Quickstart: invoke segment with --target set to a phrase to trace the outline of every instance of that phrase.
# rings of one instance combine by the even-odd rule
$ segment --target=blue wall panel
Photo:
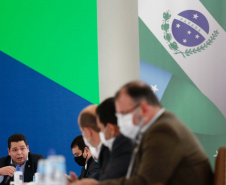
[[[33,153],[38,153],[43,154],[46,158],[49,149],[54,148],[57,154],[65,155],[66,160],[67,172],[72,170],[76,172],[79,176],[81,168],[74,162],[70,147],[71,142],[77,135],[81,134],[77,124],[78,113],[85,107],[91,103],[63,87],[23,64],[0,51],[0,100],[1,104],[0,109],[0,130],[1,134],[0,145],[0,157],[8,155],[7,148],[7,141],[9,136],[15,133],[23,133],[27,138],[30,149]]]

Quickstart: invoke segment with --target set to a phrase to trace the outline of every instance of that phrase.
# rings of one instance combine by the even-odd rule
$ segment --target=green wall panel
[[[4,52],[19,61],[35,70],[87,100],[93,103],[99,103],[98,67],[98,55],[97,32],[97,1],[89,1],[89,3],[79,0],[68,0],[64,1],[48,0],[31,1],[25,0],[21,1],[11,0],[1,0],[0,5],[0,50]]]

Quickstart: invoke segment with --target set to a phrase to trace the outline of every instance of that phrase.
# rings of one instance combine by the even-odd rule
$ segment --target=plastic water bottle
[[[40,180],[40,176],[39,172],[36,172],[33,177],[33,180],[34,184],[38,184]]]
[[[16,171],[14,173],[14,184],[17,185],[22,185],[23,181],[22,182],[23,174],[20,170],[20,168],[18,164],[16,167]]]
[[[51,153],[46,160],[46,167],[45,184],[48,185],[66,185],[66,178],[64,174],[66,173],[65,159],[64,156],[60,155],[55,155],[55,153]]]
[[[40,180],[40,174],[41,173],[37,172],[35,174],[35,184],[38,184]]]
[[[35,178],[36,184],[40,185],[44,185],[46,176],[46,160],[44,159],[40,159],[38,162],[38,175],[35,174]]]
[[[66,179],[64,175],[66,173],[65,166],[65,158],[62,156],[57,155],[55,156],[51,156],[47,159],[46,168],[46,184],[51,185],[51,184],[58,185],[65,185],[66,183]]]

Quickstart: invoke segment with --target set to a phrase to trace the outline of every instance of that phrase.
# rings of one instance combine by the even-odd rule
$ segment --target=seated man
[[[121,177],[125,176],[127,171],[131,156],[133,148],[133,146],[132,141],[128,138],[119,133],[119,128],[117,125],[117,119],[115,113],[116,113],[114,101],[114,98],[109,98],[104,101],[98,106],[96,111],[97,115],[97,119],[98,127],[100,128],[100,132],[99,132],[102,143],[109,148],[110,152],[109,160],[106,168],[100,175],[100,176],[99,180],[112,179]]]
[[[85,144],[82,135],[79,135],[72,141],[71,146],[72,154],[74,155],[74,159],[76,163],[80,166],[83,166],[79,179],[86,178],[93,178],[98,177],[98,176],[100,169],[99,163],[96,162],[93,158],[90,152],[88,147]]]
[[[108,162],[109,156],[109,150],[104,144],[103,146],[99,136],[99,132],[100,130],[98,126],[97,127],[96,115],[96,111],[97,105],[90,105],[82,110],[79,116],[78,120],[78,124],[80,129],[82,133],[85,144],[89,147],[91,153],[94,158],[97,159],[100,165],[101,171],[100,173],[104,172]]]
[[[13,182],[13,175],[15,170],[15,166],[18,165],[20,166],[20,171],[24,172],[23,173],[23,182],[28,182],[33,181],[33,177],[36,172],[37,168],[37,164],[39,159],[44,159],[44,156],[42,155],[32,153],[29,151],[29,147],[25,136],[21,134],[14,134],[8,138],[8,156],[0,158],[0,185],[8,185],[12,180]]]

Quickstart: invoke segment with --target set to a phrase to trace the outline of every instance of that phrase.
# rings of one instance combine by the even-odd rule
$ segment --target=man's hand
[[[75,173],[74,172],[70,172],[70,176],[69,176],[65,174],[65,175],[67,179],[67,185],[74,185],[74,184],[78,179]]]
[[[7,175],[11,177],[13,176],[15,171],[15,167],[11,166],[8,166],[0,168],[0,175]]]

